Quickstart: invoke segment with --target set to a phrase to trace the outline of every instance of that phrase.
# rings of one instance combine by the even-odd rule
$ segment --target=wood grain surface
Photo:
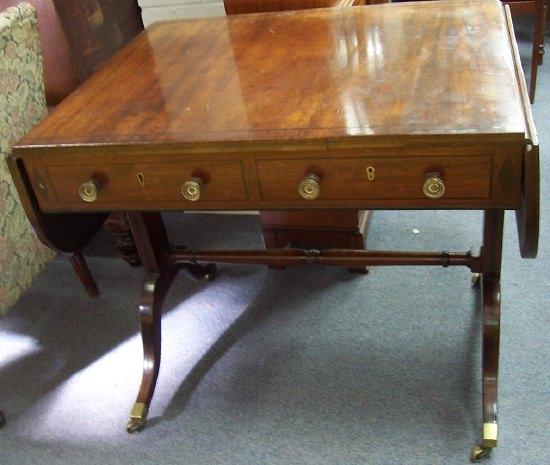
[[[494,142],[524,139],[525,123],[502,6],[498,0],[464,1],[444,0],[439,2],[391,4],[339,9],[306,10],[158,23],[143,33],[65,101],[22,141],[21,145],[76,144],[176,143],[241,142],[344,139],[370,139],[391,136],[431,136],[460,141],[482,138]]]

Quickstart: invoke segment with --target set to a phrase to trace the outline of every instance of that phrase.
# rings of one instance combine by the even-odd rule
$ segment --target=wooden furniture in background
[[[314,212],[304,210],[302,211],[266,211],[260,212],[260,220],[264,244],[267,249],[282,248],[289,246],[322,247],[332,247],[354,249],[362,249],[366,246],[364,239],[367,231],[370,215],[368,211],[349,210]],[[275,11],[292,10],[329,7],[341,8],[364,4],[362,0],[223,0],[227,15]],[[365,272],[364,267],[350,271]]]
[[[137,0],[86,0],[77,2],[70,0],[52,0],[54,4],[64,34],[66,38],[71,57],[79,82],[85,81],[118,50],[144,29]]]
[[[535,99],[536,84],[537,80],[538,68],[542,63],[544,54],[544,45],[546,24],[547,4],[547,0],[502,0],[503,4],[508,5],[512,15],[533,15],[534,23],[532,45],[531,67],[530,74],[530,81],[529,90],[530,102],[533,103]],[[381,0],[381,2],[390,2],[390,0]]]
[[[228,15],[237,14],[251,13],[275,11],[292,10],[316,8],[337,7],[347,7],[355,5],[355,0],[224,0],[225,11]]]
[[[77,2],[70,0],[28,0],[38,11],[39,29],[44,58],[44,77],[47,103],[50,107],[54,107],[86,80],[108,59],[118,50],[138,34],[143,28],[139,7],[136,0],[86,0]],[[125,215],[115,212],[106,221],[104,226],[115,236],[117,248],[124,259],[132,265],[139,265],[140,261],[130,228]],[[0,0],[0,9],[17,4],[20,0]],[[85,270],[84,263],[81,258],[78,263],[74,263],[76,270]],[[90,282],[91,275],[80,277]]]
[[[225,11],[228,15],[235,14],[252,13],[274,11],[292,10],[316,8],[339,7],[348,7],[362,5],[380,4],[389,2],[389,0],[224,0]]]
[[[473,458],[478,461],[497,445],[497,396],[500,319],[500,277],[504,210],[516,210],[521,257],[536,257],[538,242],[538,141],[508,9],[496,0],[442,1],[428,5],[422,2],[346,9],[305,10],[291,14],[240,15],[235,17],[158,23],[127,46],[17,145],[7,161],[32,220],[49,217],[51,228],[43,233],[44,240],[62,250],[74,239],[70,214],[93,219],[96,212],[126,211],[146,273],[139,308],[144,351],[142,384],[127,427],[130,432],[143,428],[159,371],[162,301],[178,269],[194,267],[196,274],[212,277],[213,268],[199,269],[197,263],[210,261],[281,266],[301,265],[358,266],[463,266],[481,275],[483,423],[482,443],[474,449]],[[293,249],[198,251],[169,244],[158,210],[342,210],[369,209],[484,210],[483,246],[480,253],[439,251],[433,252]],[[346,42],[361,50],[350,62]],[[90,240],[94,234],[84,232],[79,240]],[[393,34],[398,24],[402,34]]]
[[[542,64],[544,53],[544,44],[546,24],[547,4],[547,0],[505,0],[504,3],[509,5],[512,15],[532,15],[534,19],[533,41],[531,62],[530,83],[529,90],[530,102],[534,103],[538,68]]]
[[[267,249],[283,248],[290,245],[295,247],[340,248],[347,249],[365,249],[365,238],[371,217],[369,210],[338,210],[318,212],[314,212],[307,210],[274,210],[272,211],[261,211],[260,216],[263,238]],[[367,268],[351,268],[350,271],[357,272],[365,272]]]

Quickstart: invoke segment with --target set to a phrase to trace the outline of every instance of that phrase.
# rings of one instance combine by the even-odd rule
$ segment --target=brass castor
[[[135,432],[141,431],[145,426],[148,410],[146,404],[141,402],[137,402],[134,406],[130,415],[130,420],[126,427],[127,432],[131,434]]]
[[[217,273],[217,266],[214,264],[200,265],[196,263],[187,263],[181,268],[187,273],[194,279],[198,281],[201,280],[205,280],[210,281],[214,279]]]
[[[127,432],[131,434],[135,432],[141,431],[145,426],[146,421],[144,420],[146,419],[140,419],[132,418],[128,423],[126,427]]]
[[[472,449],[471,454],[471,461],[475,463],[476,462],[480,462],[485,459],[490,455],[491,448],[482,446],[483,445],[477,445]]]
[[[217,273],[217,266],[214,264],[208,264],[205,266],[206,272],[203,278],[207,281],[211,281],[216,277]]]
[[[4,426],[6,422],[5,415],[3,411],[0,411],[0,427]]]
[[[477,286],[480,284],[481,280],[481,274],[479,273],[474,273],[472,276],[471,281],[473,286]]]

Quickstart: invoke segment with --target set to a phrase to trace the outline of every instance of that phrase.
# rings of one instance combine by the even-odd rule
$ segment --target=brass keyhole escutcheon
[[[79,194],[82,200],[89,203],[96,201],[98,197],[100,189],[100,183],[94,180],[90,180],[82,184],[79,189]]]
[[[145,177],[143,173],[142,172],[138,172],[140,173],[137,173],[137,178],[138,182],[141,186],[145,186]]]
[[[442,178],[440,174],[436,173],[431,173],[426,176],[425,181],[423,187],[423,191],[426,197],[433,199],[437,199],[442,197],[445,193],[445,186]]]
[[[371,166],[370,166],[366,168],[367,176],[369,181],[373,181],[375,178],[375,168]]]
[[[313,200],[317,198],[320,194],[320,179],[317,175],[310,173],[304,179],[298,186],[298,192],[301,197],[306,200]]]

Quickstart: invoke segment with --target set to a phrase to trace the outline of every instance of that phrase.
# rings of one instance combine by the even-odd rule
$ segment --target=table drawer
[[[424,191],[424,185],[429,173],[437,173],[443,182],[444,192],[440,199],[486,199],[490,198],[491,174],[491,157],[487,155],[470,156],[436,157],[365,157],[332,159],[328,158],[286,159],[265,159],[257,161],[257,170],[260,181],[261,195],[264,201],[304,201],[299,192],[299,185],[310,173],[318,176],[320,191],[317,200],[404,199],[422,199],[437,202],[437,198],[428,199]]]
[[[81,186],[90,181],[97,183],[98,190],[96,199],[91,202],[100,205],[124,202],[137,203],[154,201],[165,202],[181,202],[182,204],[218,201],[242,201],[248,198],[241,162],[237,160],[199,163],[183,162],[122,164],[111,164],[99,166],[91,165],[69,165],[47,166],[46,171],[58,204],[81,202],[86,203],[81,198]],[[197,202],[191,202],[182,195],[182,187],[188,181],[199,176],[205,182]]]

